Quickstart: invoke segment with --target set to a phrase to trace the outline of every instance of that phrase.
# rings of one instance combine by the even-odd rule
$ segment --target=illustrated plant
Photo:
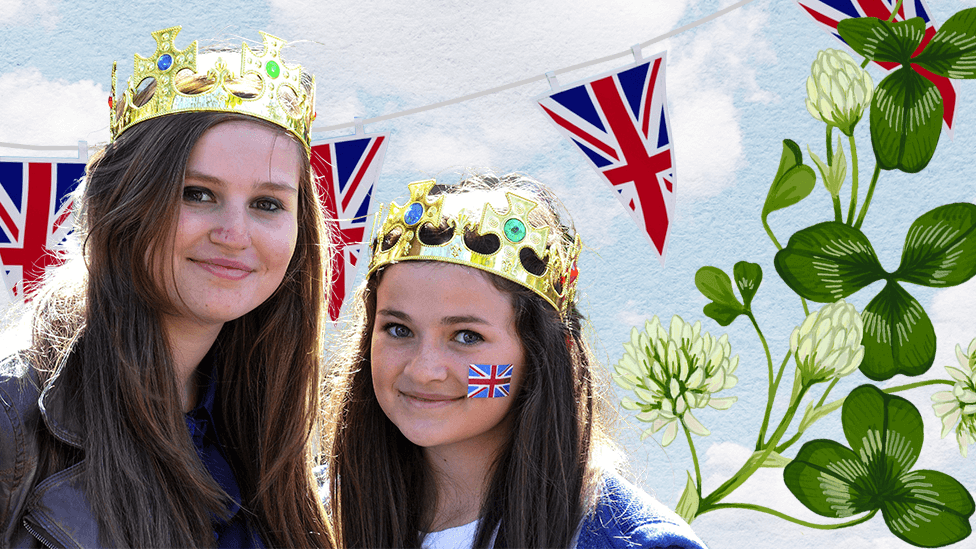
[[[860,67],[845,51],[820,51],[806,83],[808,113],[825,124],[826,157],[822,159],[807,147],[816,169],[804,164],[800,145],[787,138],[759,218],[776,249],[774,268],[787,287],[799,297],[805,318],[793,328],[789,346],[778,369],[752,306],[763,278],[762,266],[744,260],[734,264],[731,277],[715,265],[700,267],[694,284],[709,301],[702,313],[724,327],[742,317],[749,319],[763,347],[768,368],[767,403],[752,457],[712,493],[702,493],[702,475],[693,438],[710,434],[691,410],[707,407],[729,409],[737,397],[713,394],[734,388],[739,356],[730,358],[731,346],[725,334],[717,339],[675,315],[667,331],[656,316],[641,330],[634,328],[612,378],[637,396],[621,403],[649,425],[644,438],[663,430],[663,445],[673,442],[681,428],[686,435],[694,466],[675,510],[688,521],[713,510],[736,508],[767,513],[813,529],[851,528],[880,514],[893,535],[918,547],[939,547],[956,543],[971,535],[970,519],[976,510],[972,496],[959,482],[942,472],[912,469],[923,448],[922,416],[911,402],[893,394],[934,384],[953,387],[932,395],[934,413],[942,420],[944,438],[954,429],[962,456],[976,439],[976,339],[966,350],[956,347],[960,367],[947,366],[950,379],[932,379],[882,389],[868,382],[833,402],[826,401],[839,380],[859,370],[869,380],[882,383],[897,375],[918,376],[929,371],[936,357],[937,337],[928,314],[906,285],[945,288],[963,283],[976,276],[976,204],[948,203],[918,215],[907,231],[898,268],[886,271],[862,225],[883,170],[917,173],[929,165],[938,144],[943,115],[943,98],[930,76],[976,79],[976,7],[956,12],[921,49],[926,24],[919,18],[898,22],[866,17],[841,21],[837,31],[851,49],[865,59]],[[723,501],[761,467],[782,467],[786,486],[804,506],[821,516],[851,520],[829,524],[809,523],[764,506]],[[814,191],[818,172],[832,203],[832,217],[794,232],[782,247],[769,222],[769,215],[799,203]],[[875,168],[859,211],[857,144],[854,129],[863,118],[869,120]],[[814,423],[839,409],[846,443],[823,439],[806,442],[792,458],[784,455]],[[786,410],[778,423],[771,423],[773,407],[791,357],[796,365]],[[860,312],[844,300],[878,281],[885,284]],[[871,61],[894,68],[876,87],[864,67]],[[807,406],[789,437],[804,397],[822,386],[822,394]],[[850,169],[850,199],[845,217],[840,198]],[[834,142],[833,128],[847,138],[848,161],[842,137]],[[813,311],[809,302],[825,304]]]

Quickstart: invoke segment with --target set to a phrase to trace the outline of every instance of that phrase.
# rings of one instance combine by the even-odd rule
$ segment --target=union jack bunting
[[[593,167],[616,191],[619,199],[646,234],[662,264],[665,260],[671,219],[673,214],[676,175],[666,97],[665,74],[666,57],[663,52],[651,58],[537,98],[538,103],[562,134],[578,146]]]
[[[63,242],[72,229],[72,194],[83,176],[86,159],[12,158],[0,158],[0,273],[6,298],[12,302],[27,299],[47,267],[55,263],[63,252]],[[79,148],[86,151],[86,146],[82,143]]]
[[[797,0],[798,5],[827,31],[843,41],[837,31],[838,22],[847,18],[870,17],[886,20],[891,16],[892,10],[898,0]],[[950,79],[932,73],[918,66],[913,66],[915,70],[935,84],[943,99],[944,107],[944,121],[951,137],[956,103],[956,91]],[[902,21],[919,16],[926,22],[926,30],[920,46],[913,55],[917,55],[925,48],[936,32],[936,27],[923,0],[905,0],[893,20]],[[897,68],[897,63],[876,63],[888,71]]]
[[[467,398],[494,398],[509,396],[513,368],[513,364],[501,365],[488,365],[470,364],[469,368]]]
[[[384,157],[389,133],[375,134],[358,133],[353,136],[312,142],[311,164],[318,177],[319,195],[327,218],[337,220],[338,238],[333,265],[333,285],[328,309],[331,320],[337,319],[345,296],[351,294],[356,272],[363,250],[368,248],[365,238],[367,219],[371,212],[371,199]]]

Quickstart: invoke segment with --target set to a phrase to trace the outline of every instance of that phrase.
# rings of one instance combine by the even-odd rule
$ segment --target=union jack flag
[[[594,168],[616,191],[619,199],[645,233],[663,264],[666,252],[671,218],[673,213],[676,178],[665,86],[665,52],[619,70],[606,73],[569,88],[540,96],[536,101],[557,126],[560,132],[578,146]]]
[[[8,158],[0,158],[0,275],[7,298],[11,301],[25,300],[32,292],[47,267],[55,263],[64,250],[62,245],[72,228],[72,194],[84,174],[86,159]]]
[[[467,398],[494,398],[509,396],[513,368],[513,364],[501,365],[489,365],[469,364]]]
[[[337,319],[345,296],[351,295],[357,267],[361,259],[362,251],[368,247],[365,241],[365,232],[368,217],[371,213],[371,198],[380,170],[388,141],[389,133],[377,134],[358,134],[330,140],[312,141],[311,164],[318,177],[318,190],[326,217],[337,221],[338,239],[333,265],[334,276],[328,311],[331,319]]]
[[[798,5],[827,31],[843,41],[837,31],[839,21],[850,18],[871,17],[886,20],[890,17],[893,9],[898,0],[797,0]],[[923,0],[905,0],[894,18],[896,22],[920,16],[926,23],[925,33],[920,45],[914,53],[913,57],[918,55],[925,48],[936,32],[936,27]],[[956,91],[950,79],[932,73],[914,64],[915,70],[934,84],[942,95],[944,106],[944,121],[951,137],[956,103]],[[876,63],[888,71],[898,68],[898,63]]]

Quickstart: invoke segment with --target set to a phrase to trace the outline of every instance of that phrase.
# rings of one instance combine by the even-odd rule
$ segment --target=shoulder
[[[27,489],[31,483],[37,467],[37,455],[36,439],[33,435],[41,421],[38,400],[40,392],[36,371],[28,364],[23,355],[18,353],[0,360],[0,444],[0,535],[0,542],[7,543],[7,528],[12,519],[20,515],[25,501]]]
[[[652,497],[614,473],[604,473],[601,491],[595,509],[584,520],[580,530],[577,548],[609,548],[704,549],[705,545],[694,533],[689,525],[675,513]]]

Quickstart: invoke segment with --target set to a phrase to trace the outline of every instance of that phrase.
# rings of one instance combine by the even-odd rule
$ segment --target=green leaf
[[[922,547],[940,547],[958,542],[970,535],[972,531],[969,519],[974,513],[974,502],[972,496],[960,483],[950,476],[937,471],[919,470],[904,474],[898,479],[897,488],[881,500],[882,515],[891,532],[906,542]]]
[[[910,469],[918,459],[923,441],[923,424],[921,415],[912,403],[902,397],[886,394],[874,386],[867,384],[855,388],[845,400],[842,412],[842,423],[846,439],[853,450],[867,466],[870,471],[886,471],[885,478],[892,478]]]
[[[772,450],[769,454],[760,466],[760,467],[771,468],[782,468],[789,464],[792,460]],[[757,451],[751,456],[750,460],[757,460],[766,450],[761,451]]]
[[[877,86],[872,102],[870,118],[872,145],[879,164],[885,170],[899,169],[908,173],[916,173],[926,166],[934,154],[940,135],[944,107],[941,95],[933,83],[913,70],[902,68],[891,73]]]
[[[889,281],[879,294],[869,303],[861,314],[864,326],[862,341],[865,351],[860,369],[863,374],[874,381],[887,380],[897,374],[916,376],[926,372],[933,365],[936,349],[936,336],[931,321],[918,301],[894,281]]]
[[[938,75],[958,79],[971,79],[976,78],[976,8],[968,8],[956,13],[945,22],[924,49],[912,62]]]
[[[823,516],[835,518],[844,518],[872,510],[873,506],[870,497],[870,477],[868,469],[853,451],[834,441],[823,439],[819,439],[805,443],[792,462],[784,468],[784,482],[799,501],[810,510]]]
[[[707,298],[713,301],[705,306],[703,310],[705,315],[717,321],[720,325],[727,326],[738,316],[746,312],[742,305],[735,296],[733,292],[730,278],[720,269],[710,266],[704,266],[697,271],[695,278],[695,283],[700,292]]]
[[[822,223],[800,230],[791,237],[787,246],[776,254],[774,262],[777,271],[786,284],[800,296],[822,303],[831,303],[848,296],[868,285],[887,276],[866,236],[860,231],[842,223],[830,221]]]
[[[837,24],[838,32],[844,40],[854,51],[871,60],[882,62],[907,63],[922,41],[925,30],[925,21],[919,17],[900,22],[889,22],[871,17],[844,19]]]
[[[700,503],[700,497],[690,472],[685,471],[688,475],[688,480],[683,493],[676,506],[675,512],[690,525],[696,516]]]
[[[733,275],[743,301],[745,310],[751,310],[751,302],[757,291],[762,281],[762,268],[757,264],[744,261],[740,261],[735,264],[733,270]]]
[[[761,216],[764,223],[771,212],[792,206],[807,197],[812,191],[815,185],[816,177],[812,169],[802,163],[802,153],[799,147],[794,141],[787,139],[783,141],[783,150],[779,167],[768,192]]]
[[[938,207],[920,216],[912,225],[907,236],[900,266],[894,275],[897,279],[930,287],[948,287],[966,282],[976,274],[976,205],[969,203],[955,203]]]

